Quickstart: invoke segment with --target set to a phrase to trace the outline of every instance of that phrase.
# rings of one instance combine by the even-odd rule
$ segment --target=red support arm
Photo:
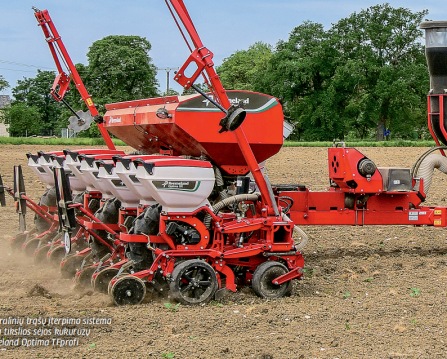
[[[213,55],[211,51],[204,47],[185,6],[182,0],[165,0],[174,17],[169,2],[188,33],[195,48],[183,66],[177,73],[174,79],[186,89],[190,88],[201,72],[205,71],[208,76],[218,102],[224,108],[228,110],[231,105],[224,88],[214,68],[214,64],[212,60]],[[238,127],[234,132],[242,153],[261,193],[263,203],[267,210],[267,215],[278,215],[277,207],[270,195],[267,184],[249,144],[242,128]],[[194,74],[190,77],[185,76],[185,71],[193,62],[197,65],[197,69]]]
[[[42,29],[59,73],[54,82],[51,94],[58,102],[63,100],[66,92],[69,88],[70,79],[72,79],[75,84],[77,89],[90,111],[93,117],[99,115],[97,110],[80,77],[63,43],[61,38],[56,29],[47,10],[42,11],[35,9],[35,16],[38,22],[38,24]],[[107,131],[102,123],[96,123],[109,149],[116,149]],[[68,75],[64,72],[61,63],[62,62],[68,70]]]

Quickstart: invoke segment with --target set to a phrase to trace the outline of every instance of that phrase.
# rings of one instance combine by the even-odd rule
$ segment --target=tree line
[[[87,54],[88,65],[76,64],[75,67],[100,113],[105,114],[105,105],[108,103],[159,96],[156,75],[156,69],[149,54],[151,47],[150,41],[138,36],[128,36],[116,35],[106,37],[93,43]],[[55,72],[38,70],[36,77],[19,80],[17,86],[12,89],[13,100],[10,106],[2,109],[1,115],[4,122],[10,125],[10,135],[15,136],[49,134],[60,134],[62,128],[68,127],[68,119],[73,113],[60,102],[56,102],[49,92],[52,87],[55,77]],[[64,98],[74,111],[88,109],[76,88],[75,84],[71,82],[70,87]],[[83,132],[83,136],[97,137],[101,136],[96,126],[91,126],[89,130]]]
[[[292,30],[287,40],[280,40],[275,46],[258,41],[245,50],[239,50],[223,60],[217,71],[225,88],[229,90],[244,90],[260,92],[275,96],[280,100],[287,120],[295,125],[293,139],[306,141],[354,138],[383,140],[385,136],[408,139],[427,136],[426,115],[426,98],[429,88],[429,79],[422,41],[423,32],[418,28],[428,11],[414,12],[405,8],[394,8],[387,4],[373,6],[342,19],[325,30],[322,24],[307,20]],[[149,55],[151,45],[146,39],[134,36],[109,36],[92,44],[87,55],[88,65],[75,65],[101,113],[106,103],[158,96],[156,70]],[[69,112],[47,95],[54,78],[54,73],[41,71],[34,79],[23,79],[12,91],[14,98],[12,105],[4,112],[3,118],[12,125],[11,132],[22,130],[28,121],[32,129],[66,127]],[[76,109],[83,109],[83,104],[77,92],[73,90],[68,93],[67,101]]]

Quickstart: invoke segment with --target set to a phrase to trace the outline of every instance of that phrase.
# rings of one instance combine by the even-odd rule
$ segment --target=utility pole
[[[158,71],[166,71],[167,76],[167,80],[166,95],[167,97],[169,94],[169,81],[170,71],[175,71],[179,70],[179,67],[173,68],[168,67],[166,68],[157,68]]]

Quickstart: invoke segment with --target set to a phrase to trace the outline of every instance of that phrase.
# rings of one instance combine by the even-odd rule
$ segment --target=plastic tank
[[[176,211],[180,212],[186,209],[189,213],[193,209],[208,204],[207,199],[211,192],[214,186],[214,171],[211,163],[205,161],[170,158],[162,159],[133,161],[137,168],[137,172],[136,176],[154,199],[163,206],[163,210],[168,211]]]
[[[197,157],[204,156],[210,160],[228,174],[246,174],[249,170],[233,133],[229,132],[219,133],[219,123],[224,114],[209,101],[199,95],[191,96],[174,96],[125,102],[106,105],[107,112],[104,116],[105,126],[111,133],[136,149],[144,151],[149,154],[169,152],[174,155],[189,155]],[[237,104],[242,101],[247,112],[247,116],[242,126],[248,141],[258,162],[263,162],[278,152],[283,144],[283,115],[282,108],[278,100],[274,97],[258,93],[238,91],[227,91],[231,104]],[[157,110],[164,109],[169,112],[169,117],[157,116]]]

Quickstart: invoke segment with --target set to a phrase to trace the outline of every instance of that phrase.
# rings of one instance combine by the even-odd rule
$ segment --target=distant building
[[[9,95],[0,95],[0,112],[2,108],[10,104],[10,99]],[[0,123],[0,137],[9,137],[9,132],[8,134],[7,129],[9,126],[2,123]]]

